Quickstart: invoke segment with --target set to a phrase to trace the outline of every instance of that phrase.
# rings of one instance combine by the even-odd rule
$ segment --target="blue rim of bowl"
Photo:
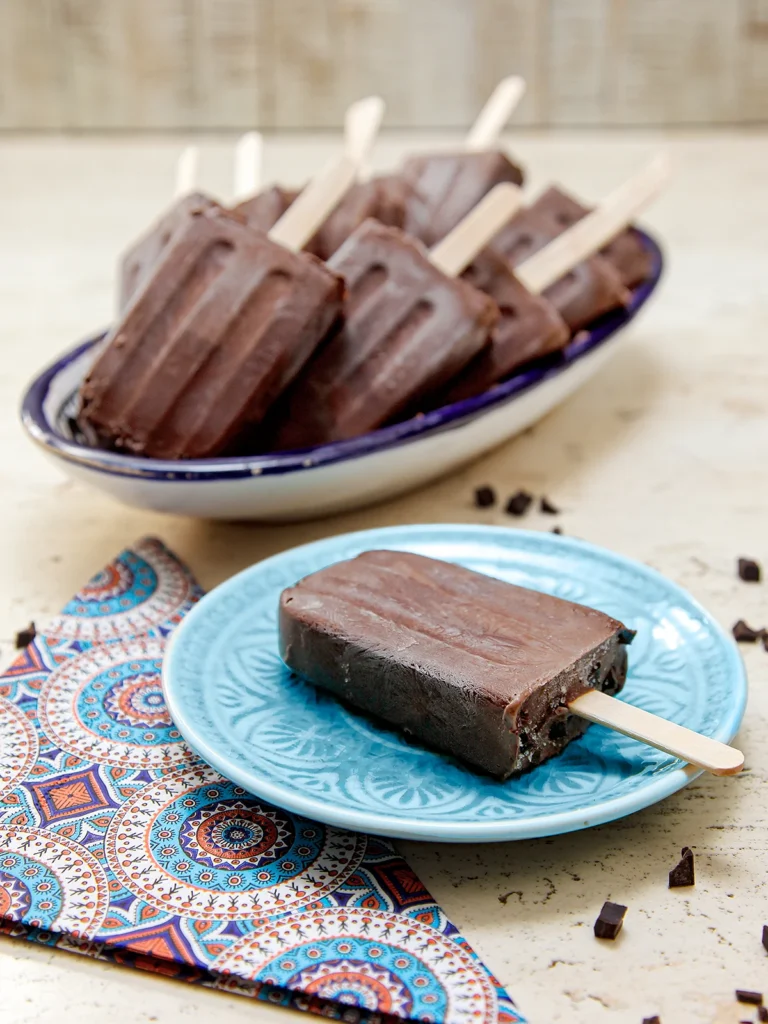
[[[403,839],[451,842],[495,842],[542,838],[599,826],[639,812],[676,793],[702,774],[704,770],[678,761],[677,767],[653,778],[639,791],[598,801],[595,810],[584,808],[551,813],[543,832],[541,819],[522,823],[515,819],[457,825],[445,822],[431,822],[422,828],[411,819],[388,815],[383,828],[383,816],[334,804],[318,820],[317,813],[321,798],[292,791],[287,801],[285,787],[265,780],[254,791],[250,774],[199,735],[176,700],[175,690],[167,684],[181,639],[198,621],[211,601],[238,590],[241,579],[256,569],[264,570],[286,558],[304,555],[343,538],[350,544],[370,540],[379,545],[383,533],[388,538],[408,537],[413,530],[453,536],[459,530],[487,537],[543,539],[539,532],[499,526],[462,523],[439,524],[410,524],[370,529],[327,537],[283,551],[242,570],[210,591],[190,610],[172,636],[163,661],[162,688],[170,715],[193,751],[225,776],[255,795],[293,812],[333,826]],[[730,744],[739,731],[746,709],[748,685],[745,667],[736,643],[690,592],[652,567],[607,548],[576,538],[546,534],[547,542],[564,551],[585,550],[622,564],[682,595],[726,649],[734,682],[734,699],[712,738]]]
[[[293,473],[381,452],[436,433],[454,429],[481,414],[560,374],[576,362],[600,347],[634,318],[657,287],[663,268],[663,256],[659,244],[648,234],[636,229],[652,258],[652,269],[648,280],[634,290],[627,307],[605,315],[590,330],[580,331],[558,357],[516,374],[478,396],[444,406],[413,418],[387,426],[352,439],[284,453],[174,461],[150,459],[98,449],[65,437],[45,413],[45,403],[52,384],[58,375],[101,340],[106,332],[88,339],[55,360],[31,382],[22,400],[21,413],[22,424],[32,440],[54,455],[87,468],[113,475],[159,481],[208,482]]]

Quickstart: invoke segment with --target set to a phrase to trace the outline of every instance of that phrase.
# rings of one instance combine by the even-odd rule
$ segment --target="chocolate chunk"
[[[542,513],[549,514],[559,514],[560,509],[551,502],[549,500],[546,496],[541,496],[539,507]]]
[[[694,856],[692,850],[688,847],[683,847],[681,852],[682,856],[680,861],[669,873],[669,888],[691,886],[695,884]]]
[[[563,532],[561,527],[557,526],[550,531],[554,534],[561,535],[562,535]]]
[[[15,647],[18,649],[27,648],[33,641],[37,634],[34,622],[30,622],[29,626],[25,629],[17,632],[15,639]]]
[[[594,933],[596,937],[600,938],[613,940],[617,937],[623,925],[623,921],[627,910],[626,906],[606,901],[603,906],[598,917],[595,922],[594,927]]]
[[[758,1006],[762,1006],[763,1002],[763,994],[759,992],[747,990],[736,990],[735,994],[736,998],[739,1003]]]
[[[476,489],[474,493],[474,497],[475,505],[480,508],[485,508],[495,505],[497,499],[496,494],[493,488],[489,486],[483,486]]]
[[[768,1022],[768,1010],[765,1006],[761,1006],[758,1011],[758,1020],[761,1022]]]
[[[520,490],[510,497],[506,505],[505,510],[508,514],[520,517],[525,514],[533,501],[533,497],[530,493],[523,490]]]
[[[758,562],[747,558],[738,558],[738,574],[741,580],[748,582],[759,582],[761,579],[761,568]]]
[[[657,1015],[651,1016],[653,1017],[644,1018],[642,1024],[661,1024],[660,1017]]]
[[[768,953],[768,925],[764,925],[762,931],[762,944]]]
[[[632,642],[637,634],[636,630],[626,628],[621,631],[618,638],[620,643],[629,646]]]
[[[763,636],[765,631],[762,629],[754,630],[741,619],[732,626],[732,634],[737,642],[748,642],[753,643]]]

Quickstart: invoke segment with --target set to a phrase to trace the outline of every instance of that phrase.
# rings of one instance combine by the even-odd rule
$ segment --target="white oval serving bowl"
[[[29,436],[67,473],[133,506],[194,517],[278,521],[312,518],[374,503],[426,483],[474,459],[522,431],[558,405],[598,371],[616,350],[621,330],[631,321],[656,289],[662,270],[662,254],[656,242],[643,232],[641,236],[653,255],[653,271],[649,280],[635,290],[629,307],[606,315],[589,330],[580,332],[560,354],[515,374],[483,394],[380,429],[354,439],[295,452],[181,461],[161,461],[93,448],[77,439],[69,426],[76,393],[92,357],[92,348],[104,335],[91,338],[57,359],[32,381],[23,398],[21,417]]]

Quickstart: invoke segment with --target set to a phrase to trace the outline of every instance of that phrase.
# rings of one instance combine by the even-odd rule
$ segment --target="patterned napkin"
[[[89,582],[0,679],[0,932],[349,1022],[415,1020],[449,1024],[485,1024],[524,1021],[510,999],[388,841],[324,826],[258,801],[205,765],[186,747],[164,708],[160,671],[166,639],[202,592],[189,572],[158,540],[144,540],[125,552]]]

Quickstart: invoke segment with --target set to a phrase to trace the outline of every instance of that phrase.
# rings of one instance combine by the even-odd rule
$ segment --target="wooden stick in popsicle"
[[[242,135],[236,143],[234,154],[234,168],[233,181],[234,202],[239,202],[256,194],[260,189],[261,185],[263,154],[263,138],[260,132],[252,131]]]
[[[450,277],[459,276],[479,253],[522,206],[522,191],[512,183],[501,183],[493,188],[451,232],[430,250],[429,256],[432,263]]]
[[[501,80],[485,104],[465,138],[464,148],[469,151],[480,151],[492,149],[495,145],[499,136],[525,92],[526,86],[525,80],[521,76],[513,75]]]
[[[177,159],[174,192],[174,200],[179,200],[195,190],[197,181],[199,160],[199,147],[191,145],[184,148]]]
[[[370,96],[351,104],[345,114],[344,123],[345,155],[358,163],[358,181],[366,180],[370,173],[369,158],[384,116],[385,106],[384,100],[379,96]]]
[[[576,265],[602,248],[632,221],[636,215],[658,195],[670,174],[670,165],[666,154],[660,154],[635,175],[616,189],[592,211],[527,259],[514,270],[516,275],[531,293],[539,294],[565,275]]]
[[[570,711],[590,721],[606,726],[663,751],[691,764],[717,775],[732,775],[740,772],[744,764],[744,754],[733,747],[700,734],[596,690],[590,690],[567,705]]]
[[[297,252],[305,246],[355,181],[358,173],[358,163],[345,154],[318,172],[268,233],[268,237],[273,241]]]

